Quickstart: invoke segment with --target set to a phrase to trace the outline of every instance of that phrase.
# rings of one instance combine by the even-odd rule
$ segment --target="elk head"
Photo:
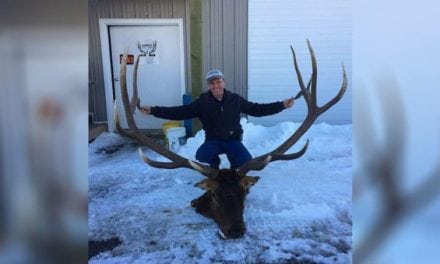
[[[243,219],[244,203],[247,189],[258,181],[258,177],[243,176],[239,177],[234,169],[223,169],[218,173],[222,175],[217,179],[206,179],[194,185],[206,191],[208,191],[198,199],[192,201],[191,205],[195,208],[197,212],[209,218],[212,218],[217,224],[219,228],[219,233],[222,238],[238,238],[244,235],[245,229],[245,225]]]
[[[140,147],[138,153],[144,162],[153,167],[168,169],[185,168],[196,170],[207,178],[193,185],[207,191],[200,197],[192,201],[191,204],[197,212],[215,221],[219,227],[219,235],[225,239],[242,237],[246,229],[243,219],[244,201],[250,187],[258,181],[259,177],[248,176],[247,173],[252,170],[263,170],[268,163],[279,160],[292,160],[301,157],[305,152],[309,142],[308,140],[301,150],[295,153],[285,154],[288,149],[292,147],[311,126],[317,118],[340,100],[347,89],[347,79],[345,69],[342,64],[343,78],[341,87],[337,95],[321,107],[317,106],[317,64],[313,49],[307,39],[308,48],[311,56],[312,68],[312,73],[307,85],[305,85],[297,63],[295,52],[291,46],[295,70],[300,88],[300,92],[294,97],[297,99],[303,96],[306,102],[308,111],[306,118],[294,133],[284,142],[272,151],[252,159],[237,169],[215,169],[203,164],[188,159],[176,154],[160,145],[139,131],[134,121],[133,114],[140,101],[137,95],[137,70],[140,56],[145,55],[138,55],[133,74],[133,96],[131,102],[129,101],[126,82],[126,64],[127,54],[123,56],[120,73],[122,99],[128,125],[128,130],[122,129],[119,123],[115,106],[114,115],[116,128],[120,134],[130,137],[170,160],[169,162],[164,162],[152,160],[145,156]]]
[[[246,194],[248,193],[250,187],[254,185],[259,179],[259,177],[248,176],[238,174],[236,170],[232,169],[221,169],[215,178],[207,178],[193,185],[207,191],[204,194],[191,202],[191,206],[195,208],[196,211],[206,217],[211,218],[216,222],[219,228],[219,234],[223,239],[232,238],[237,238],[242,237],[246,229],[243,219],[244,203]]]

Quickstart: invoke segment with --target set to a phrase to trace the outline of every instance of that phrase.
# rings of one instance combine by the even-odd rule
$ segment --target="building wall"
[[[348,83],[347,91],[341,101],[321,116],[318,121],[336,124],[352,123],[352,110],[351,53],[352,49],[351,18],[351,0],[336,0],[332,1],[322,0],[311,1],[291,0],[249,0],[249,84],[248,99],[259,102],[270,102],[284,99],[294,95],[299,91],[298,81],[294,70],[290,44],[295,49],[301,71],[305,82],[309,80],[311,72],[310,56],[307,47],[306,39],[309,39],[315,52],[318,66],[318,105],[322,105],[336,95],[342,83],[342,70],[341,63],[343,62],[347,71]],[[249,119],[253,122],[266,125],[271,125],[284,121],[294,121],[299,122],[303,120],[307,111],[303,98],[295,102],[295,106],[276,115],[261,118]]]
[[[95,121],[100,122],[104,122],[107,118],[105,100],[105,91],[103,77],[103,72],[99,31],[99,18],[183,18],[185,27],[184,30],[185,43],[188,43],[189,36],[188,9],[188,4],[186,0],[133,0],[129,1],[123,0],[89,0],[89,112],[95,113]],[[186,59],[186,70],[187,82],[186,86],[190,87],[189,83],[190,79],[190,60]],[[188,58],[189,49],[189,45],[185,45],[185,57]]]
[[[194,97],[203,90],[208,90],[204,77],[209,69],[218,68],[224,72],[227,83],[227,88],[240,94],[246,98],[247,92],[247,0],[134,0],[130,1],[122,0],[89,0],[89,112],[94,112],[96,121],[106,122],[106,111],[101,52],[99,33],[99,18],[183,18],[185,27],[185,47],[187,86],[188,91],[192,91]],[[201,41],[201,48],[199,44],[199,37]],[[193,62],[195,68],[191,69]],[[201,10],[197,10],[201,4]],[[202,32],[193,32],[198,30]]]
[[[186,87],[196,97],[201,90],[206,91],[207,87],[204,77],[208,69],[219,68],[224,72],[227,83],[227,88],[250,100],[260,102],[269,102],[283,99],[294,94],[299,90],[292,64],[292,59],[289,45],[293,45],[296,51],[303,76],[307,80],[310,73],[310,58],[307,50],[306,39],[310,40],[315,50],[318,62],[318,103],[322,103],[335,95],[340,86],[342,76],[341,61],[346,66],[349,82],[348,89],[343,99],[333,108],[326,113],[318,120],[336,124],[351,123],[351,37],[351,1],[347,0],[325,1],[255,0],[89,0],[89,112],[94,112],[96,121],[106,122],[106,112],[99,30],[99,18],[183,18],[185,26]],[[302,99],[296,102],[295,107],[274,116],[253,119],[257,123],[269,125],[284,121],[302,121],[307,110]],[[201,5],[201,11],[195,8]]]
[[[226,88],[239,94],[247,98],[247,53],[248,19],[248,0],[204,0],[202,3],[202,50],[203,62],[202,67],[203,77],[211,69],[216,68],[222,70],[225,76],[226,82]],[[206,82],[203,82],[203,91],[207,90]]]

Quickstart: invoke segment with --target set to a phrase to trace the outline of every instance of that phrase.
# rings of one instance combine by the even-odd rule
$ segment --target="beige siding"
[[[101,51],[99,32],[99,18],[183,18],[185,27],[184,29],[185,41],[186,44],[189,37],[187,18],[187,1],[183,0],[134,0],[130,1],[122,0],[89,0],[89,92],[89,112],[95,113],[95,121],[106,121],[106,117],[105,92],[103,79]],[[186,64],[187,76],[189,71],[189,60],[186,59],[187,65]],[[189,45],[185,45],[186,58],[189,51]],[[187,80],[190,79],[188,75]]]
[[[227,84],[227,89],[231,90],[247,98],[247,22],[248,18],[247,11],[248,0],[206,0],[202,2],[202,38],[203,60],[203,76],[210,69],[217,68],[223,71]],[[203,90],[208,90],[205,81]]]

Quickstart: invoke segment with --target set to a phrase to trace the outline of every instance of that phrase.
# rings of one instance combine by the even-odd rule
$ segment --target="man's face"
[[[221,78],[217,78],[212,80],[208,83],[208,87],[213,95],[217,98],[219,99],[223,97],[224,90],[225,84],[224,80]]]

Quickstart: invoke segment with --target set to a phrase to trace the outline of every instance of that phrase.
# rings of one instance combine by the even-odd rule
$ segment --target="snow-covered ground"
[[[217,235],[218,226],[211,220],[197,214],[190,205],[190,201],[204,192],[192,186],[204,177],[193,170],[185,169],[166,170],[149,167],[139,159],[136,142],[113,133],[105,133],[89,145],[89,240],[103,240],[118,237],[123,243],[110,251],[104,252],[90,259],[91,263],[351,263],[352,249],[352,125],[334,126],[322,123],[313,126],[289,152],[297,151],[303,147],[306,139],[310,138],[310,145],[305,155],[299,159],[291,161],[278,161],[271,163],[262,171],[252,172],[248,174],[261,176],[260,180],[251,190],[247,197],[244,215],[247,231],[243,238],[232,240],[221,240]],[[300,123],[284,122],[272,127],[255,125],[242,119],[242,125],[245,131],[243,141],[253,156],[268,152],[280,144],[296,130]],[[179,149],[178,154],[194,160],[196,150],[205,138],[202,130]],[[150,150],[144,149],[145,154],[154,159],[165,160]],[[221,167],[228,167],[227,157],[222,157]]]

